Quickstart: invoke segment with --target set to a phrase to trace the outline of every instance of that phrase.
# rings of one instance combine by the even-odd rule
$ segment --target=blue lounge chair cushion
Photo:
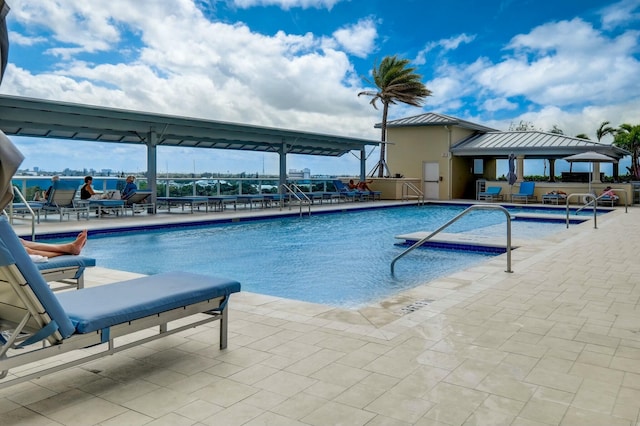
[[[75,332],[75,327],[67,315],[54,294],[50,289],[46,282],[20,242],[17,236],[8,222],[6,217],[0,217],[0,266],[8,266],[15,263],[37,297],[51,319],[57,323],[58,330],[63,337],[68,337]]]
[[[86,288],[81,291],[60,293],[57,298],[79,333],[87,333],[173,309],[182,307],[205,300],[229,295],[240,290],[240,284],[232,280],[183,272],[169,272],[101,286]]]
[[[40,271],[51,269],[70,267],[79,267],[73,279],[77,279],[83,274],[85,267],[94,267],[97,261],[93,258],[83,256],[69,255],[60,256],[51,258],[46,262],[36,263],[35,264]]]

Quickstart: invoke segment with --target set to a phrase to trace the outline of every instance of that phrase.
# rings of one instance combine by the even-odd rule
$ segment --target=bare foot
[[[87,236],[88,231],[85,229],[79,233],[75,241],[71,243],[70,244],[71,249],[70,250],[71,254],[78,255],[79,255],[82,249],[85,245],[87,241],[88,235]]]

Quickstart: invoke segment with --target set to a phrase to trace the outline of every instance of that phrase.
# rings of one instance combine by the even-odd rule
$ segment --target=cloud
[[[375,45],[375,41],[377,37],[377,30],[374,20],[369,18],[361,20],[355,24],[339,29],[333,33],[333,37],[337,42],[345,51],[358,57],[364,58],[374,51]]]
[[[420,51],[418,53],[414,62],[414,63],[418,65],[426,64],[426,57],[429,52],[437,48],[441,48],[441,55],[449,51],[457,49],[462,44],[466,44],[470,43],[475,39],[476,35],[468,35],[463,33],[463,34],[429,43]]]
[[[634,81],[640,70],[640,63],[635,56],[640,31],[626,31],[615,37],[608,37],[577,17],[570,21],[553,22],[534,28],[531,32],[515,36],[506,47],[507,54],[502,61],[485,67],[472,77],[482,90],[505,97],[523,97],[539,105],[556,105],[568,108],[599,103],[624,101],[638,94]]]
[[[300,8],[304,9],[311,8],[321,9],[325,8],[330,10],[338,3],[344,0],[232,0],[231,3],[232,4],[239,8],[247,8],[259,6],[276,6],[286,10],[294,8]]]
[[[32,37],[23,35],[19,33],[10,31],[9,36],[12,44],[24,46],[33,46],[39,44],[45,43],[47,41],[46,37],[38,36]]]
[[[623,0],[603,8],[601,11],[601,17],[602,27],[608,30],[630,23],[640,21],[640,0]]]

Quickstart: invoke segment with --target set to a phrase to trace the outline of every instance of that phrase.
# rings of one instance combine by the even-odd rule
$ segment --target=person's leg
[[[66,254],[79,255],[87,240],[87,230],[84,230],[79,233],[76,239],[72,242],[68,243],[56,244],[41,243],[30,241],[20,239],[29,254],[36,254],[49,257],[53,257]]]

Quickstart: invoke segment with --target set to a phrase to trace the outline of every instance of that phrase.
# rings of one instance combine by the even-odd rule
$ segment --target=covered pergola
[[[157,170],[157,146],[167,146],[279,153],[279,184],[286,183],[286,154],[297,154],[339,157],[353,151],[359,151],[361,180],[366,177],[366,147],[378,145],[379,141],[225,122],[70,103],[4,95],[0,95],[0,128],[5,134],[18,136],[145,145],[147,149],[147,175],[150,189],[155,197]]]
[[[472,157],[508,158],[510,154],[515,154],[518,163],[516,169],[519,181],[523,181],[524,173],[524,159],[541,159],[549,161],[549,168],[550,182],[554,182],[555,168],[555,161],[572,155],[590,151],[594,151],[618,160],[631,153],[616,146],[568,136],[538,131],[508,131],[506,132],[490,132],[476,134],[463,140],[451,147],[451,153],[456,156]],[[594,163],[593,179],[599,179],[599,163]],[[618,178],[618,164],[614,163],[613,174],[614,179]]]

